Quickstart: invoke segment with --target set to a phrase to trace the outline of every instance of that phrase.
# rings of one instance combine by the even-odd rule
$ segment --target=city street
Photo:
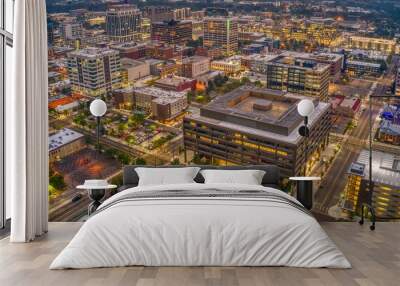
[[[340,196],[344,189],[347,181],[347,176],[346,174],[352,162],[354,162],[363,148],[368,148],[369,128],[369,111],[367,108],[360,116],[357,126],[352,130],[348,136],[344,138],[341,144],[341,149],[332,164],[315,195],[314,211],[323,214],[328,214],[329,209],[334,206],[339,202]],[[372,111],[373,121],[377,116],[379,111],[382,106],[381,102],[373,102]],[[374,92],[375,95],[383,94],[386,88],[378,83]]]

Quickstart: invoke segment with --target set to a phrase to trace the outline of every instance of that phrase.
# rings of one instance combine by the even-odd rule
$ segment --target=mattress
[[[193,184],[134,187],[121,192],[105,201],[94,214],[84,224],[72,240],[50,265],[50,269],[113,267],[141,265],[146,266],[272,266],[350,268],[350,264],[312,215],[295,199],[279,190],[262,186],[229,184]]]

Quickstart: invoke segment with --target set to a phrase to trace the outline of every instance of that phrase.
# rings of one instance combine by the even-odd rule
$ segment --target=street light
[[[103,100],[99,99],[96,99],[92,101],[90,105],[90,111],[92,115],[96,117],[96,122],[97,126],[96,126],[97,146],[98,152],[100,152],[100,145],[99,141],[100,137],[100,121],[101,117],[105,114],[107,110],[107,106],[105,102]]]
[[[308,99],[303,99],[298,103],[297,108],[298,113],[303,117],[304,117],[304,125],[299,128],[299,134],[303,137],[305,137],[305,153],[304,158],[305,156],[305,162],[304,175],[306,175],[308,151],[308,144],[307,139],[309,136],[310,131],[308,127],[308,119],[310,115],[314,112],[314,104],[312,100]]]

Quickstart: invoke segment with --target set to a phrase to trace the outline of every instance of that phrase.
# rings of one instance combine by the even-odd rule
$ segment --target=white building
[[[106,94],[114,89],[121,87],[121,63],[119,53],[118,51],[110,49],[90,48],[79,50],[68,53],[67,57],[68,59],[68,74],[74,91],[81,92],[86,95],[93,96],[98,96]]]
[[[170,90],[166,90],[154,87],[144,87],[142,88],[137,88],[133,89],[135,106],[137,108],[145,110],[152,113],[155,118],[159,120],[167,120],[175,117],[184,111],[188,107],[187,98],[186,92],[179,92]]]

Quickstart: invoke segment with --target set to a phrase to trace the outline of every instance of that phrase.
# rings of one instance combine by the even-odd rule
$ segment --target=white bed
[[[157,266],[276,266],[311,267],[350,268],[350,263],[327,235],[315,219],[297,206],[285,202],[299,203],[293,198],[278,190],[261,186],[230,184],[193,184],[186,184],[155,186],[145,186],[128,189],[110,198],[101,205],[97,213],[86,222],[68,245],[51,264],[50,269],[109,267],[134,265]],[[224,197],[212,196],[193,197],[189,195],[166,197],[134,198],[139,194],[147,192],[162,192],[174,190],[206,193],[213,189],[213,192],[262,191],[273,199],[267,199],[249,196],[228,196]]]

